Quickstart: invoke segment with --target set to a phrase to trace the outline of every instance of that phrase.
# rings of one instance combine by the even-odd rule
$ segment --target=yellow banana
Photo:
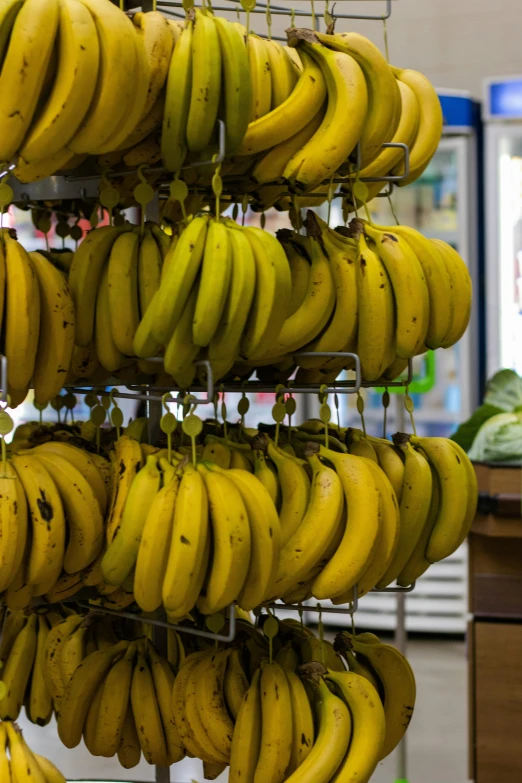
[[[261,743],[262,720],[260,682],[261,672],[258,668],[253,675],[252,682],[243,699],[235,724],[232,742],[229,776],[229,783],[242,783],[246,781],[253,780],[258,760]]]
[[[137,46],[143,46],[130,19],[117,7],[107,7],[103,0],[82,0],[94,19],[100,45],[100,66],[94,96],[78,130],[67,145],[74,153],[94,153],[107,151],[105,146],[108,142],[110,149],[115,149],[129,134],[136,124],[134,120],[136,113],[141,114],[145,100],[148,77],[148,63]],[[145,68],[146,78],[140,79],[141,73]],[[113,148],[111,142],[117,142]]]
[[[116,347],[122,354],[133,355],[133,339],[139,323],[138,277],[139,235],[135,230],[124,234],[117,238],[111,250],[108,267],[108,282],[109,308],[112,338]]]
[[[451,326],[443,339],[442,347],[449,347],[459,341],[469,325],[472,301],[472,281],[468,270],[462,258],[450,245],[436,238],[430,242],[436,247],[442,257],[449,275],[455,299],[455,306]]]
[[[65,545],[65,521],[63,507],[57,488],[48,472],[36,457],[19,455],[12,458],[12,464],[18,474],[26,495],[32,523],[32,539],[29,560],[27,566],[27,581],[42,590],[41,594],[47,592],[58,578],[62,567]]]
[[[47,66],[50,60],[58,27],[59,13],[59,0],[48,3],[43,0],[26,0],[18,12],[11,29],[7,49],[0,76],[0,139],[0,160],[10,162],[17,153],[32,122],[43,85]]]
[[[368,663],[364,663],[362,658],[357,658],[351,649],[343,652],[343,656],[347,662],[349,670],[355,673],[369,681],[378,693],[383,689]],[[365,639],[360,637],[366,635],[362,634],[357,637],[361,641],[365,641]],[[377,639],[377,644],[381,641]]]
[[[376,453],[380,467],[386,475],[394,490],[398,503],[401,503],[404,486],[404,478],[405,466],[403,461],[399,455],[398,451],[391,443],[385,444],[376,440],[370,440]]]
[[[198,668],[198,675],[195,695],[201,722],[208,736],[211,743],[224,757],[229,762],[234,725],[227,711],[224,695],[224,678],[230,650],[217,651],[206,659]]]
[[[223,89],[224,118],[226,129],[226,145],[227,155],[233,154],[241,144],[247,130],[251,113],[252,95],[249,61],[244,39],[240,32],[234,24],[225,19],[218,16],[213,16],[221,50],[221,58],[223,70]]]
[[[28,522],[27,503],[23,487],[16,472],[10,462],[5,462],[5,477],[0,477],[0,494],[2,501],[0,508],[0,589],[4,590],[12,583],[21,565],[26,545]]]
[[[193,75],[192,48],[194,29],[193,17],[188,17],[180,37],[175,46],[168,73],[167,82],[161,144],[163,161],[167,169],[172,172],[178,172],[184,162],[187,152],[186,131],[191,99],[191,88]]]
[[[147,310],[154,295],[159,288],[161,276],[161,270],[163,261],[160,249],[152,233],[147,230],[139,244],[138,271],[139,308],[142,319]]]
[[[46,783],[67,783],[66,779],[53,763],[47,759],[33,752],[33,756],[44,775]]]
[[[9,0],[3,4],[0,14],[0,63],[3,64],[12,30],[18,14],[23,4],[24,0]]]
[[[310,496],[310,481],[303,465],[294,460],[271,443],[268,443],[268,455],[275,464],[277,469],[279,482],[281,487],[282,502],[279,514],[281,529],[281,544],[283,548],[299,527],[305,515]]]
[[[36,354],[33,379],[35,402],[45,405],[60,392],[71,361],[74,344],[75,316],[72,298],[65,276],[51,263],[38,252],[29,254],[38,283],[40,303],[40,324],[38,350]]]
[[[263,38],[254,34],[248,34],[246,44],[250,68],[251,90],[252,95],[250,113],[250,124],[266,115],[270,112],[271,104],[271,92],[272,78],[268,50],[268,44]],[[244,143],[241,148],[243,151]]]
[[[194,733],[187,718],[186,709],[187,704],[186,697],[187,690],[193,671],[207,654],[207,651],[201,651],[192,654],[187,657],[184,663],[180,668],[175,680],[172,695],[172,702],[176,727],[183,743],[189,753],[200,758],[204,755],[204,751],[196,741]]]
[[[99,43],[94,21],[89,11],[83,3],[68,0],[59,5],[58,39],[59,45],[57,71],[53,86],[42,109],[38,112],[20,150],[20,154],[24,161],[29,162],[51,157],[61,150],[73,137],[86,115],[95,91],[99,66]]]
[[[131,703],[141,748],[144,756],[148,763],[163,766],[167,766],[167,752],[160,711],[156,695],[153,678],[144,653],[140,650],[134,670],[131,687]]]
[[[108,675],[103,679],[99,684],[89,706],[86,716],[83,728],[83,741],[87,749],[91,755],[97,755],[96,744],[96,739],[100,706],[103,694],[105,681]]]
[[[104,226],[91,231],[85,238],[74,255],[69,274],[69,282],[75,306],[76,317],[75,328],[75,344],[82,347],[89,346],[93,339],[94,333],[95,310],[97,293],[102,271],[109,256],[112,246],[121,233],[132,230],[132,226],[128,224],[121,226]]]
[[[82,622],[84,618],[80,615],[72,614],[62,622],[57,624],[50,630],[46,640],[45,651],[44,669],[46,682],[54,702],[55,712],[59,711],[60,705],[65,689],[60,661],[63,644]]]
[[[37,648],[37,638],[38,620],[37,615],[33,614],[29,617],[27,622],[16,637],[2,672],[2,680],[6,688],[6,695],[0,701],[0,720],[17,720],[23,704],[26,690],[33,667]]]
[[[58,489],[67,519],[68,538],[64,558],[63,567],[66,572],[72,574],[85,568],[96,559],[101,550],[103,543],[104,524],[96,496],[90,484],[81,472],[60,455],[43,452],[39,452],[37,457],[48,472]]]
[[[337,772],[337,780],[341,783],[368,783],[379,761],[384,741],[386,729],[386,718],[378,693],[369,681],[352,672],[337,673],[329,671],[326,677],[326,683],[333,685],[335,693],[339,695],[347,705],[351,713],[353,724],[352,735],[349,750]]]
[[[271,39],[264,42],[267,53],[270,68],[271,84],[271,109],[273,110],[279,106],[287,100],[291,94],[298,80],[298,73],[286,50],[281,44]]]
[[[277,663],[268,663],[263,667],[260,681],[262,725],[259,755],[253,778],[253,783],[266,783],[267,779],[273,783],[283,783],[286,779],[286,770],[290,761],[292,750],[292,708],[289,684],[284,670]]]
[[[158,11],[150,11],[146,13],[138,12],[132,17],[132,21],[143,41],[145,52],[149,65],[149,80],[145,104],[142,111],[141,120],[151,112],[165,84],[167,77],[174,47],[174,43],[168,19]]]
[[[98,650],[85,658],[77,668],[67,684],[60,706],[60,711],[58,717],[58,733],[63,744],[69,748],[74,748],[80,743],[85,719],[90,705],[100,683],[116,660],[124,655],[128,646],[128,642],[123,641],[106,650]]]
[[[191,465],[187,465],[184,469],[177,496],[174,514],[173,531],[163,589],[163,603],[167,612],[174,613],[191,610],[197,600],[205,574],[201,575],[202,564],[206,568],[205,549],[209,539],[208,502],[207,494],[203,480],[199,472]]]
[[[400,445],[405,455],[403,490],[400,505],[400,518],[399,541],[395,555],[387,570],[376,583],[379,588],[383,588],[395,581],[411,557],[416,548],[428,518],[432,493],[432,476],[429,464],[421,452],[415,450],[411,444],[406,443]]]
[[[344,593],[356,584],[368,565],[377,538],[379,522],[378,515],[378,491],[370,468],[359,458],[350,455],[333,452],[320,446],[319,455],[332,462],[343,486],[348,512],[348,516],[345,533],[336,553],[316,578],[313,585],[313,595],[319,599]]]
[[[229,233],[224,224],[216,220],[211,220],[209,224],[204,253],[193,324],[193,339],[195,344],[199,346],[206,346],[210,343],[219,325],[228,292],[231,275],[231,253],[229,239]]]
[[[194,152],[202,152],[210,144],[216,122],[220,100],[221,86],[221,52],[217,28],[212,15],[208,15],[197,8],[195,15],[195,20],[192,44],[192,55],[193,63],[191,97],[186,127],[187,147]]]
[[[3,621],[0,639],[0,663],[4,666],[14,643],[18,635],[26,623],[27,619],[25,613],[18,611],[8,611]]]
[[[255,450],[255,475],[263,485],[267,491],[276,509],[280,509],[281,491],[276,471],[268,465],[264,453],[260,450]]]
[[[135,566],[142,534],[146,519],[153,501],[159,490],[161,474],[157,466],[157,461],[155,455],[150,455],[147,459],[145,466],[137,474],[130,488],[125,505],[120,526],[105,554],[101,566],[106,584],[120,586]]]
[[[103,689],[98,709],[94,739],[94,754],[110,758],[115,755],[121,743],[124,725],[130,696],[131,684],[133,676],[133,663],[136,652],[135,646],[131,644],[123,657],[112,666],[105,678],[103,684]]]
[[[89,628],[89,622],[85,621],[77,628],[62,642],[59,652],[61,676],[64,686],[67,686],[67,684],[77,668],[86,656],[86,651]]]
[[[204,761],[215,763],[226,763],[227,759],[223,752],[212,743],[208,734],[203,724],[197,698],[197,691],[200,675],[212,656],[212,652],[208,649],[201,658],[191,670],[185,689],[184,696],[185,703],[184,707],[187,724],[190,728],[191,736],[195,739],[188,744],[195,750],[200,749],[197,755]]]
[[[126,769],[134,768],[139,763],[141,756],[141,749],[130,702],[127,707],[126,715],[123,727],[121,742],[117,752],[119,763]]]
[[[306,691],[299,677],[292,671],[285,671],[289,686],[292,711],[292,731],[293,735],[290,762],[286,772],[288,777],[299,768],[309,755],[314,743],[314,720],[312,711]]]
[[[313,469],[309,504],[300,525],[282,549],[276,578],[271,587],[273,596],[283,596],[299,582],[321,560],[337,530],[344,507],[344,496],[342,484],[335,471],[321,463],[316,454],[307,458]],[[317,519],[323,520],[319,530],[317,524]]]
[[[114,446],[114,453],[113,484],[111,502],[108,514],[106,535],[108,544],[110,544],[120,527],[125,506],[129,492],[135,477],[142,467],[142,455],[139,442],[123,434],[116,442]]]
[[[293,186],[302,191],[312,190],[316,186],[329,179],[347,159],[360,139],[367,113],[368,93],[363,71],[356,61],[349,55],[342,52],[332,51],[318,43],[305,43],[301,44],[320,66],[327,86],[328,96],[328,108],[322,123],[315,135],[288,163],[283,175]]]
[[[145,611],[155,611],[162,603],[162,595],[163,585],[166,573],[174,521],[174,511],[179,485],[179,478],[172,469],[163,473],[164,485],[156,495],[150,507],[144,526],[137,559],[134,583],[134,592],[137,604]]]
[[[357,286],[359,302],[357,345],[357,352],[360,358],[362,377],[368,381],[376,381],[395,356],[395,310],[392,287],[383,263],[377,254],[375,244],[368,240],[361,234],[359,239],[360,253],[357,265]]]
[[[17,783],[47,783],[46,777],[23,739],[21,733],[16,724],[6,723],[6,727],[9,744],[10,756],[10,763],[13,780]]]
[[[167,661],[159,655],[153,647],[149,644],[148,653],[153,679],[164,731],[169,765],[176,763],[185,756],[185,750],[176,725],[172,701],[172,695],[175,677]]]
[[[33,375],[37,350],[40,325],[40,298],[38,280],[31,259],[20,243],[4,232],[7,294],[5,321],[5,353],[8,363],[8,383],[16,391],[23,391],[28,385]]]
[[[207,615],[219,611],[237,599],[243,587],[248,572],[251,549],[251,537],[247,511],[240,493],[233,482],[224,475],[207,469],[202,465],[198,465],[198,469],[202,475],[208,496],[213,537],[213,556],[204,595],[197,606]]]
[[[350,55],[358,62],[364,73],[368,89],[368,111],[361,137],[361,159],[363,168],[380,154],[383,143],[391,140],[395,132],[399,118],[395,108],[401,103],[393,74],[388,64],[376,45],[363,35],[353,32],[332,35],[316,34],[322,44]]]
[[[226,670],[223,683],[223,689],[227,707],[235,722],[236,721],[245,695],[249,688],[249,683],[241,662],[239,649],[232,649],[228,658]]]
[[[96,352],[101,365],[107,371],[113,373],[117,372],[129,360],[118,348],[115,343],[111,329],[112,325],[111,320],[109,293],[109,269],[107,265],[102,273],[99,285],[96,302],[95,327],[95,340]]]

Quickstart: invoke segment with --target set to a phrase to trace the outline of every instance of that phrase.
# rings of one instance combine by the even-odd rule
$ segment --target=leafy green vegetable
[[[489,462],[518,463],[522,462],[522,413],[500,413],[488,419],[480,428],[468,453],[471,460],[479,462]]]
[[[522,380],[514,370],[504,369],[496,373],[487,383],[484,403],[497,407],[506,412],[512,412],[517,408],[522,407]]]
[[[460,425],[456,432],[450,438],[458,443],[465,451],[469,451],[476,436],[481,427],[487,420],[496,415],[503,412],[501,408],[488,404],[482,404],[472,415],[467,421]]]

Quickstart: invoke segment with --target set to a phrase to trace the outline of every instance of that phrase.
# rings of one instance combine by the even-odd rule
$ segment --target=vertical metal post
[[[153,641],[158,653],[166,658],[168,653],[167,633],[167,629],[159,626],[154,626],[153,631]],[[171,783],[170,767],[165,767],[155,766],[155,783]]]
[[[397,598],[396,617],[395,644],[401,653],[406,655],[407,643],[406,618],[406,595],[403,593],[398,593]],[[396,771],[397,777],[395,783],[408,783],[407,776],[407,751],[406,736],[404,736],[397,748],[397,760]],[[397,430],[404,433],[405,427],[405,418],[404,397],[401,393],[396,395],[397,407]]]

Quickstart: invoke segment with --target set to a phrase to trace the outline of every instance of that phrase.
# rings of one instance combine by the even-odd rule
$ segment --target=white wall
[[[420,70],[438,87],[470,90],[475,97],[482,97],[483,77],[522,74],[522,0],[392,0],[392,15],[388,23],[388,34],[391,63]],[[338,30],[353,29],[368,36],[383,49],[383,31],[381,22],[351,22],[339,19]],[[381,13],[385,7],[383,0],[369,0],[365,1],[339,0],[335,10],[342,12],[349,7],[356,13]],[[274,17],[273,32],[289,26],[286,18]],[[257,17],[254,29],[266,34],[266,25],[263,18]],[[283,4],[309,9],[311,4],[286,0]],[[310,26],[310,20],[298,18],[295,26]],[[322,11],[323,3],[317,0],[316,7]]]

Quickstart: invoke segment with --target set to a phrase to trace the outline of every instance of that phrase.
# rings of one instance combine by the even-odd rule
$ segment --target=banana
[[[3,4],[0,14],[0,65],[3,65],[4,60],[12,30],[18,14],[23,4],[24,0],[9,0]]]
[[[233,468],[229,470],[218,470],[231,480],[239,492],[248,515],[251,539],[251,554],[247,576],[237,599],[238,605],[247,612],[261,604],[266,597],[276,573],[279,557],[281,533],[277,512],[266,490],[258,479],[245,470]]]
[[[351,672],[338,673],[329,671],[326,677],[326,683],[333,685],[335,693],[339,695],[349,708],[353,723],[352,734],[349,750],[337,772],[336,779],[341,783],[368,783],[380,759],[386,731],[386,720],[384,711],[378,692],[367,680],[355,673]]]
[[[271,106],[272,79],[267,42],[261,37],[254,34],[247,34],[246,47],[249,63],[251,86],[250,124],[270,113]],[[241,150],[245,147],[243,143]]]
[[[105,226],[92,230],[84,239],[74,255],[69,274],[69,282],[74,302],[76,315],[75,330],[75,344],[82,347],[88,346],[93,341],[96,301],[99,284],[103,268],[109,256],[112,247],[117,238],[123,233],[131,230],[132,226],[127,224],[122,226]]]
[[[226,763],[227,759],[223,752],[212,743],[201,718],[200,710],[197,698],[197,693],[199,678],[210,659],[212,655],[211,651],[207,650],[191,669],[185,689],[184,695],[186,720],[194,740],[194,744],[189,743],[193,750],[199,749],[197,755],[204,761],[215,763]]]
[[[237,469],[248,472],[248,473],[252,473],[252,465],[248,458],[244,453],[233,448],[231,448],[231,456],[230,467],[233,469]]]
[[[74,346],[69,372],[65,380],[67,384],[75,381],[80,378],[91,379],[101,371],[106,375],[106,371],[101,368],[97,354],[94,339],[88,346],[84,347]]]
[[[422,73],[409,69],[402,69],[391,66],[391,70],[399,82],[404,82],[413,90],[421,108],[420,120],[418,132],[410,152],[410,173],[407,178],[399,182],[399,186],[404,186],[415,181],[426,167],[436,150],[442,136],[443,120],[442,110],[439,98],[432,84]],[[397,168],[398,172],[402,173],[404,167],[400,164]]]
[[[241,662],[239,649],[232,649],[227,661],[227,666],[223,682],[223,689],[227,708],[235,721],[236,721],[240,711],[244,697],[249,688],[249,683]]]
[[[100,46],[100,66],[94,94],[88,110],[77,131],[67,144],[70,150],[76,153],[95,153],[108,151],[105,146],[115,149],[129,134],[135,126],[144,106],[148,81],[148,64],[144,55],[142,43],[130,19],[117,7],[107,7],[103,0],[81,0],[94,19]]]
[[[27,502],[23,487],[16,472],[10,462],[4,462],[5,470],[5,476],[0,478],[0,495],[2,499],[0,510],[0,589],[4,590],[12,583],[21,566],[27,541],[28,519]],[[0,661],[2,657],[0,653]]]
[[[368,459],[376,464],[378,463],[377,455],[373,445],[360,431],[350,429],[347,435],[347,439],[349,442],[349,453],[353,455],[362,457]]]
[[[37,114],[20,150],[20,156],[28,163],[51,157],[61,150],[72,139],[86,115],[95,91],[99,66],[100,47],[94,21],[88,9],[80,2],[69,0],[59,4],[58,40],[59,44],[57,71],[53,86],[43,108]]]
[[[223,85],[222,83],[226,135],[225,139],[227,155],[235,153],[242,141],[247,130],[251,113],[252,97],[252,87],[250,79],[250,73],[249,60],[243,36],[234,24],[223,18],[215,16],[213,18],[220,44],[223,73]]]
[[[117,751],[119,763],[126,769],[134,768],[139,763],[141,756],[141,749],[130,702],[129,702],[123,727],[121,743]]]
[[[408,662],[398,649],[390,645],[384,644],[366,644],[361,642],[356,638],[352,637],[350,641],[355,653],[364,657],[372,666],[383,687],[384,693],[385,734],[379,758],[381,760],[391,753],[402,738],[409,724],[415,706],[416,692],[415,678]]]
[[[252,248],[244,232],[227,229],[230,247],[230,283],[220,322],[208,347],[208,357],[211,362],[215,362],[227,359],[235,360],[239,353],[241,337],[248,318],[252,301],[254,296],[256,280],[256,264]]]
[[[129,154],[135,151],[131,158],[136,156],[136,151],[141,143],[151,137],[155,139],[161,131],[165,107],[165,90],[162,90],[158,96],[154,104],[148,113],[143,117],[129,136],[125,140],[118,150],[108,154],[111,155],[119,156],[119,161],[123,158],[124,162],[131,168],[130,164],[126,160]]]
[[[156,495],[150,507],[145,523],[138,553],[134,583],[134,592],[137,603],[143,611],[153,611],[161,606],[163,585],[166,573],[174,521],[174,510],[180,481],[173,468],[163,472],[164,485]]]
[[[116,347],[122,354],[133,355],[133,341],[136,330],[139,324],[138,277],[139,237],[136,230],[118,236],[112,247],[108,265],[108,283],[109,309],[112,338]]]
[[[206,659],[198,668],[198,674],[195,697],[199,712],[199,717],[212,745],[223,755],[226,761],[230,760],[231,747],[234,725],[227,711],[224,695],[224,678],[230,650],[217,651]]]
[[[205,780],[215,780],[226,769],[228,765],[224,763],[218,763],[203,761],[203,772]]]
[[[292,282],[291,293],[291,298],[288,313],[288,318],[294,314],[301,306],[306,296],[308,290],[310,273],[311,268],[309,259],[301,249],[291,242],[287,242],[280,238],[280,240],[285,250],[290,268]]]
[[[478,499],[478,487],[477,476],[474,467],[466,453],[462,447],[454,441],[450,439],[450,443],[456,454],[464,464],[467,476],[467,500],[466,511],[463,522],[461,533],[462,542],[466,539],[476,514]]]
[[[343,656],[347,662],[349,670],[368,680],[376,691],[380,693],[382,687],[368,663],[363,663],[363,659],[359,658],[350,650],[343,651]],[[370,640],[365,640],[365,633],[356,637],[361,641],[366,641],[370,642]],[[378,639],[376,643],[381,643]]]
[[[60,649],[60,665],[61,675],[64,686],[66,686],[76,669],[86,656],[86,650],[90,624],[87,619],[67,637],[63,642]]]
[[[405,468],[404,463],[397,451],[391,443],[387,444],[382,443],[372,440],[371,442],[378,458],[378,463],[380,467],[386,475],[394,490],[398,503],[401,503],[404,486],[404,474]]]
[[[232,742],[229,775],[229,783],[240,783],[253,780],[258,760],[261,743],[262,720],[260,682],[261,672],[258,668],[253,675],[251,684],[244,696],[235,724]]]
[[[311,752],[314,741],[314,718],[306,690],[298,676],[292,671],[285,672],[288,681],[292,710],[292,745],[290,761],[285,775],[289,776],[299,768]]]
[[[98,709],[94,739],[94,754],[106,757],[111,757],[115,755],[121,743],[123,730],[130,696],[131,684],[133,677],[133,663],[136,652],[135,645],[130,644],[124,656],[111,667],[103,682],[103,689]]]
[[[159,655],[153,647],[149,644],[148,652],[153,679],[164,731],[169,765],[176,763],[185,756],[185,750],[176,725],[172,701],[172,695],[175,677],[167,661]]]
[[[219,325],[224,308],[228,292],[231,275],[231,252],[229,240],[230,233],[222,222],[211,220],[209,224],[203,259],[193,323],[193,341],[198,346],[207,346],[211,341]]]
[[[59,712],[60,704],[65,691],[65,685],[63,678],[60,661],[61,657],[61,651],[64,643],[83,621],[83,617],[79,615],[73,614],[61,622],[56,625],[50,630],[46,641],[44,666],[45,680],[52,696],[54,705],[55,711]]]
[[[66,779],[53,763],[47,759],[33,752],[33,756],[44,775],[46,783],[67,783]]]
[[[188,149],[194,152],[201,152],[207,148],[211,141],[215,126],[219,107],[221,88],[221,52],[217,28],[213,17],[198,9],[195,13],[195,20],[192,44],[192,55],[193,63],[191,97],[186,127],[186,137]]]
[[[257,86],[259,69],[256,69],[254,78],[256,82],[253,92],[253,107],[252,118],[242,143],[238,151],[238,155],[253,155],[283,143],[304,129],[319,112],[325,100],[327,93],[326,83],[320,68],[309,55],[303,51],[302,56],[304,68],[290,96],[282,104],[271,112],[268,103],[271,93],[270,89],[258,94]],[[259,38],[249,35],[247,44],[250,58],[259,46]],[[267,80],[266,74],[261,73],[260,78]]]
[[[106,650],[99,650],[86,657],[77,668],[67,684],[61,701],[57,724],[60,738],[64,745],[69,748],[74,748],[80,743],[85,719],[91,702],[100,683],[104,678],[117,659],[124,655],[128,646],[128,642],[123,641]]]
[[[352,56],[362,68],[368,88],[368,110],[361,137],[361,161],[364,168],[380,154],[383,143],[391,140],[397,128],[399,114],[396,110],[400,103],[400,99],[393,74],[387,62],[375,44],[363,35],[353,32],[330,35],[315,33],[322,44]]]
[[[28,619],[25,625],[18,634],[2,671],[2,680],[6,689],[6,695],[0,701],[0,720],[17,720],[23,703],[26,690],[33,667],[36,654],[37,642],[38,616],[33,614]]]
[[[361,234],[359,238],[360,252],[357,268],[357,287],[359,303],[358,319],[357,352],[360,358],[362,377],[368,381],[376,381],[395,356],[395,309],[392,287],[385,267],[377,254],[375,244],[368,240]]]
[[[255,450],[255,465],[254,474],[264,486],[268,493],[276,509],[280,509],[281,491],[276,471],[268,465],[264,453],[260,450]]]
[[[95,746],[99,712],[101,701],[103,695],[105,680],[108,675],[101,681],[96,690],[88,709],[83,728],[83,741],[87,749],[91,755],[96,755],[96,746]]]
[[[60,392],[71,361],[74,344],[75,316],[72,298],[66,279],[62,273],[41,254],[33,252],[29,254],[38,284],[40,304],[40,324],[38,349],[35,359],[33,381],[36,403],[45,405]]]
[[[202,476],[192,465],[187,465],[184,469],[177,495],[175,506],[172,538],[168,555],[167,568],[163,585],[163,603],[168,613],[189,612],[193,607],[199,594],[205,574],[201,574],[202,568],[206,568],[205,551],[209,543],[208,498]]]
[[[163,14],[157,11],[150,11],[146,13],[140,12],[133,14],[132,21],[143,41],[146,57],[149,64],[149,79],[145,103],[140,120],[148,116],[155,105],[165,85],[174,48],[174,44],[169,23]]]
[[[109,545],[113,540],[120,527],[125,506],[130,489],[137,474],[142,466],[142,455],[139,443],[126,435],[121,435],[114,445],[114,453],[113,484],[111,501],[107,521],[106,537]]]
[[[155,340],[162,345],[167,345],[181,316],[188,294],[192,288],[202,260],[207,236],[208,221],[207,217],[196,217],[189,224],[180,237],[176,245],[172,247],[164,262],[168,267],[154,301],[155,310],[152,330],[152,334]]]
[[[197,742],[192,728],[187,718],[186,709],[187,704],[186,695],[188,687],[193,671],[207,654],[207,651],[199,651],[188,656],[176,676],[172,693],[172,703],[176,727],[183,743],[188,753],[200,758],[204,755],[204,751]]]
[[[455,307],[450,327],[443,340],[442,347],[449,347],[459,341],[469,325],[472,302],[472,281],[468,270],[462,258],[451,246],[441,240],[435,239],[430,242],[435,246],[441,255],[450,278],[450,282],[455,300]]]
[[[402,143],[411,148],[416,138],[420,122],[420,105],[413,90],[404,82],[399,81],[398,85],[400,93],[400,120],[394,136],[389,140],[393,143]],[[382,149],[375,159],[360,171],[359,177],[363,178],[388,175],[396,164],[404,157],[403,149],[390,147]]]
[[[367,113],[368,101],[368,93],[363,71],[356,61],[348,54],[331,50],[318,43],[304,41],[302,46],[315,60],[320,66],[327,86],[328,96],[328,107],[323,122],[314,136],[288,163],[283,174],[284,178],[300,191],[309,191],[331,177],[347,159],[360,139]],[[314,35],[312,39],[318,40]]]
[[[285,673],[279,665],[274,663],[268,663],[263,667],[260,681],[262,726],[259,755],[252,783],[263,783],[269,780],[273,783],[283,783],[292,752],[292,710],[289,684]]]
[[[102,548],[104,529],[104,522],[96,496],[88,481],[77,469],[61,456],[39,451],[37,458],[48,472],[58,489],[67,519],[68,538],[62,568],[71,575],[85,568],[96,559]]]
[[[30,584],[37,586],[42,591],[35,594],[44,594],[52,587],[58,578],[62,567],[65,545],[65,521],[63,507],[57,488],[48,472],[36,457],[19,455],[12,458],[12,464],[20,479],[26,495],[32,523],[32,539],[27,571],[27,579]]]
[[[82,574],[81,572],[70,574],[63,572],[54,584],[51,589],[45,592],[45,600],[50,603],[57,603],[65,600],[80,591],[83,587]]]
[[[403,491],[400,506],[400,518],[399,541],[395,555],[388,568],[377,583],[377,587],[383,588],[392,583],[403,570],[416,548],[428,518],[432,493],[432,476],[430,466],[422,453],[414,449],[412,445],[407,442],[401,448],[405,454]]]
[[[290,97],[298,79],[298,73],[293,63],[284,47],[276,41],[271,39],[265,41],[265,47],[267,52],[270,69],[271,83],[271,110],[275,109],[283,103]]]
[[[356,584],[369,564],[378,533],[379,524],[378,511],[378,491],[370,468],[359,458],[345,454],[339,454],[321,446],[318,453],[332,463],[343,485],[348,513],[346,528],[342,541],[334,555],[313,583],[313,594],[319,600],[344,593]]]
[[[32,122],[43,85],[47,66],[50,60],[58,27],[59,13],[59,0],[48,3],[43,0],[26,0],[18,12],[11,29],[6,53],[0,77],[1,98],[0,103],[0,160],[9,162],[15,157]]]
[[[367,223],[364,230],[375,243],[376,251],[385,267],[391,282],[395,298],[396,320],[396,353],[399,358],[409,358],[417,354],[419,350],[425,343],[429,319],[429,293],[421,264],[408,244],[402,237],[391,232],[382,232]]]
[[[256,355],[265,350],[265,346],[273,344],[280,333],[286,316],[286,308],[290,297],[291,279],[289,265],[282,247],[274,237],[261,229],[251,227],[244,230],[253,251],[256,268],[256,285],[251,310],[241,344],[241,352],[248,358]]]
[[[46,777],[22,737],[21,733],[16,724],[6,723],[6,727],[9,744],[10,756],[10,763],[13,780],[17,783],[47,783]]]
[[[349,240],[337,243],[332,237],[332,232],[323,230],[321,238],[326,254],[329,259],[335,286],[335,305],[333,314],[325,328],[316,339],[302,348],[304,352],[316,351],[321,352],[352,351],[356,349],[357,343],[358,313],[358,303],[356,279],[357,275],[358,251],[357,244]],[[317,359],[302,357],[299,361],[300,368],[316,368],[324,359]],[[310,212],[306,220],[312,220]]]
[[[191,99],[191,89],[193,77],[192,46],[194,31],[193,17],[189,15],[179,39],[176,43],[170,64],[167,81],[161,145],[163,162],[168,170],[172,172],[178,172],[185,160],[187,153],[186,131]]]
[[[27,618],[23,612],[15,611],[8,611],[3,621],[0,639],[0,663],[3,667],[8,658],[9,654],[18,635],[26,623]]]
[[[327,256],[323,251],[319,240],[311,236],[307,244],[311,261],[307,292],[303,302],[298,310],[292,315],[286,319],[279,334],[266,353],[270,356],[281,356],[301,348],[316,337],[329,321],[335,306],[335,288],[331,265]]]
[[[317,737],[310,752],[301,765],[286,779],[287,783],[327,783],[334,778],[335,774],[348,750],[352,733],[352,721],[349,710],[344,701],[330,691],[322,677],[315,688],[316,692]]]
[[[95,325],[95,344],[97,356],[102,367],[109,372],[114,373],[118,371],[125,363],[128,359],[118,348],[115,343],[111,329],[111,320],[109,294],[109,267],[105,266],[100,279],[96,302]]]
[[[302,522],[308,506],[310,497],[310,481],[302,463],[295,461],[288,455],[269,442],[268,447],[268,454],[276,466],[281,489],[282,501],[279,514],[281,530],[281,546],[284,547],[298,529]]]
[[[277,576],[272,586],[273,595],[278,597],[283,596],[299,582],[321,560],[337,530],[344,508],[344,496],[342,484],[335,471],[321,463],[317,455],[312,455],[307,459],[313,470],[309,503],[304,516],[298,528],[282,549]],[[318,518],[322,523],[319,530],[317,525]]]
[[[321,662],[330,669],[341,672],[347,670],[340,656],[335,651],[332,643],[326,640],[322,640],[314,636],[307,636],[302,640],[300,650],[300,658],[303,664],[314,662]]]
[[[150,228],[153,236],[160,250],[162,260],[164,260],[172,244],[176,242],[178,238],[167,234],[160,226],[153,222],[150,222]],[[162,266],[162,275],[164,270]]]
[[[144,653],[140,650],[133,674],[131,688],[131,703],[141,748],[144,756],[148,763],[163,766],[167,766],[167,752],[165,739],[158,702],[155,690],[153,678]]]
[[[469,487],[468,474],[465,463],[452,446],[452,442],[444,438],[419,438],[412,435],[410,441],[414,447],[419,447],[430,463],[438,478],[440,493],[440,503],[439,512],[426,549],[426,559],[431,563],[439,561],[449,556],[460,544],[467,514],[467,507]],[[464,497],[462,491],[463,486],[467,491]]]
[[[33,374],[37,352],[40,324],[40,298],[38,280],[29,255],[19,243],[4,232],[7,298],[5,320],[5,353],[8,363],[8,383],[16,391],[22,391],[28,386]]]
[[[198,469],[202,475],[208,496],[213,537],[213,556],[204,595],[198,605],[201,611],[206,614],[212,614],[222,609],[237,599],[244,585],[249,566],[251,550],[251,536],[247,511],[240,493],[235,484],[225,475],[209,470],[202,465],[198,465]]]
[[[400,543],[400,534],[402,530],[402,521],[399,511],[399,506],[395,493],[391,484],[384,473],[377,464],[370,460],[365,461],[371,472],[379,493],[379,529],[374,550],[368,566],[357,582],[357,592],[360,597],[366,594],[378,584],[394,559]]]
[[[223,469],[228,471],[231,465],[231,448],[225,443],[220,442],[218,439],[208,435],[202,457],[203,461],[212,463]]]
[[[152,232],[146,231],[140,242],[139,249],[138,270],[139,310],[142,319],[147,310],[154,295],[159,288],[161,276],[161,271],[163,260],[161,252]]]
[[[155,455],[150,455],[147,459],[144,467],[137,474],[130,488],[121,519],[121,524],[103,558],[101,565],[104,581],[110,585],[120,586],[131,572],[135,565],[145,522],[153,501],[160,488],[161,476]]]
[[[7,783],[12,783],[11,768],[11,763],[7,753],[7,731],[6,724],[1,723],[0,726],[0,773],[1,779]]]

